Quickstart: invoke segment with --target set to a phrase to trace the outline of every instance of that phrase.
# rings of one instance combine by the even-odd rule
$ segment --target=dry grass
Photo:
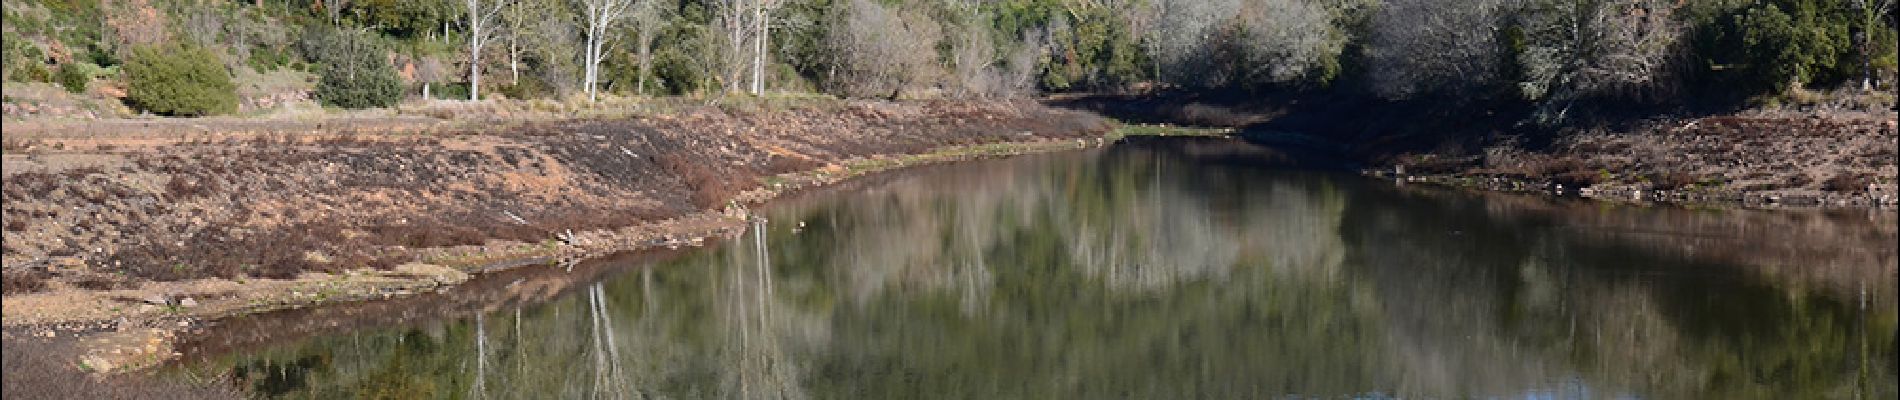
[[[43,271],[24,269],[6,269],[0,271],[0,292],[9,295],[38,292],[48,289],[47,280],[51,275]]]

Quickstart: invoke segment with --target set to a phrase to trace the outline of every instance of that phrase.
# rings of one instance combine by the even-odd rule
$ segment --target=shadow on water
[[[1290,166],[1312,164],[1290,154],[1227,141],[1142,139],[1099,150],[922,168],[776,204],[746,234],[711,248],[481,278],[476,285],[422,298],[292,312],[226,321],[189,340],[199,350],[174,372],[180,376],[220,376],[259,395],[289,397],[637,398],[1098,398],[1419,397],[1892,398],[1896,393],[1895,214],[1889,212],[1827,213],[1728,211],[1626,206],[1412,187]]]

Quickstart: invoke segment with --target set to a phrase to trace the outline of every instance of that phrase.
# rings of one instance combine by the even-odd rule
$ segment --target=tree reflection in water
[[[734,242],[614,276],[552,301],[469,317],[302,339],[185,366],[199,375],[225,374],[261,395],[300,398],[1247,398],[1299,396],[1427,397],[1892,398],[1895,394],[1894,213],[1873,211],[1864,217],[1618,206],[1404,187],[1342,175],[1282,169],[1157,142],[1096,151],[926,168],[775,206]]]

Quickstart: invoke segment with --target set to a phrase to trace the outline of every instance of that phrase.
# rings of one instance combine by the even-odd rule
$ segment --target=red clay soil
[[[142,282],[214,277],[290,278],[304,272],[337,272],[363,267],[384,269],[431,254],[417,249],[488,245],[501,241],[555,246],[571,232],[620,228],[724,208],[735,194],[759,186],[765,176],[823,168],[837,169],[844,160],[920,153],[947,146],[1097,137],[1111,129],[1106,121],[1089,113],[1053,109],[1029,102],[927,102],[907,103],[840,101],[820,105],[745,111],[700,106],[658,116],[622,119],[540,122],[486,132],[216,134],[216,125],[206,134],[167,139],[129,133],[124,141],[110,138],[6,140],[4,186],[4,276],[7,295],[64,287],[110,289],[136,286]]]

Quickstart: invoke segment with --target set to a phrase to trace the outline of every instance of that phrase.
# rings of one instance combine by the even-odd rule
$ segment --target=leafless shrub
[[[768,158],[765,171],[770,174],[779,174],[804,171],[818,168],[821,164],[806,158],[777,155],[773,155]]]
[[[1304,0],[1253,0],[1244,5],[1238,14],[1232,40],[1238,45],[1240,72],[1252,82],[1282,84],[1299,82],[1337,67],[1338,59],[1345,46],[1345,37],[1326,9]]]
[[[1151,4],[1152,10],[1145,13],[1152,16],[1152,28],[1145,31],[1147,36],[1144,44],[1155,59],[1162,79],[1185,84],[1211,85],[1224,79],[1208,75],[1210,58],[1204,56],[1209,52],[1209,38],[1215,35],[1240,9],[1241,2],[1237,0],[1158,0]]]
[[[1841,192],[1859,192],[1868,190],[1869,184],[1873,182],[1873,178],[1872,174],[1845,172],[1836,174],[1822,182],[1822,190]]]
[[[31,293],[47,290],[46,280],[49,276],[46,272],[34,270],[10,268],[0,272],[0,291],[7,295]]]
[[[135,46],[150,45],[167,42],[170,38],[165,15],[151,5],[150,0],[106,0],[101,2],[100,9],[105,11],[104,25],[112,43],[119,49],[126,51]]]
[[[1680,3],[1667,0],[1583,1],[1539,1],[1527,1],[1517,13],[1525,46],[1516,61],[1526,80],[1518,84],[1523,97],[1543,101],[1545,119],[1562,119],[1570,104],[1577,98],[1589,96],[1607,96],[1641,98],[1667,93],[1672,88],[1665,77],[1670,74],[1680,50],[1682,29],[1672,14]]]
[[[906,13],[869,0],[851,0],[837,25],[827,34],[826,43],[836,57],[836,76],[825,83],[835,92],[854,97],[898,97],[904,92],[932,84],[944,74],[936,61],[936,49],[942,38],[941,26],[924,16]]]
[[[1393,0],[1373,16],[1373,28],[1367,53],[1373,92],[1388,98],[1405,98],[1426,92],[1471,90],[1494,84],[1500,80],[1501,62],[1505,52],[1498,38],[1496,27],[1502,26],[1506,0]]]
[[[660,166],[678,178],[689,190],[691,202],[700,209],[713,209],[739,193],[756,185],[756,177],[750,172],[735,168],[727,168],[723,171],[687,154],[679,153],[669,153],[659,157]]]

